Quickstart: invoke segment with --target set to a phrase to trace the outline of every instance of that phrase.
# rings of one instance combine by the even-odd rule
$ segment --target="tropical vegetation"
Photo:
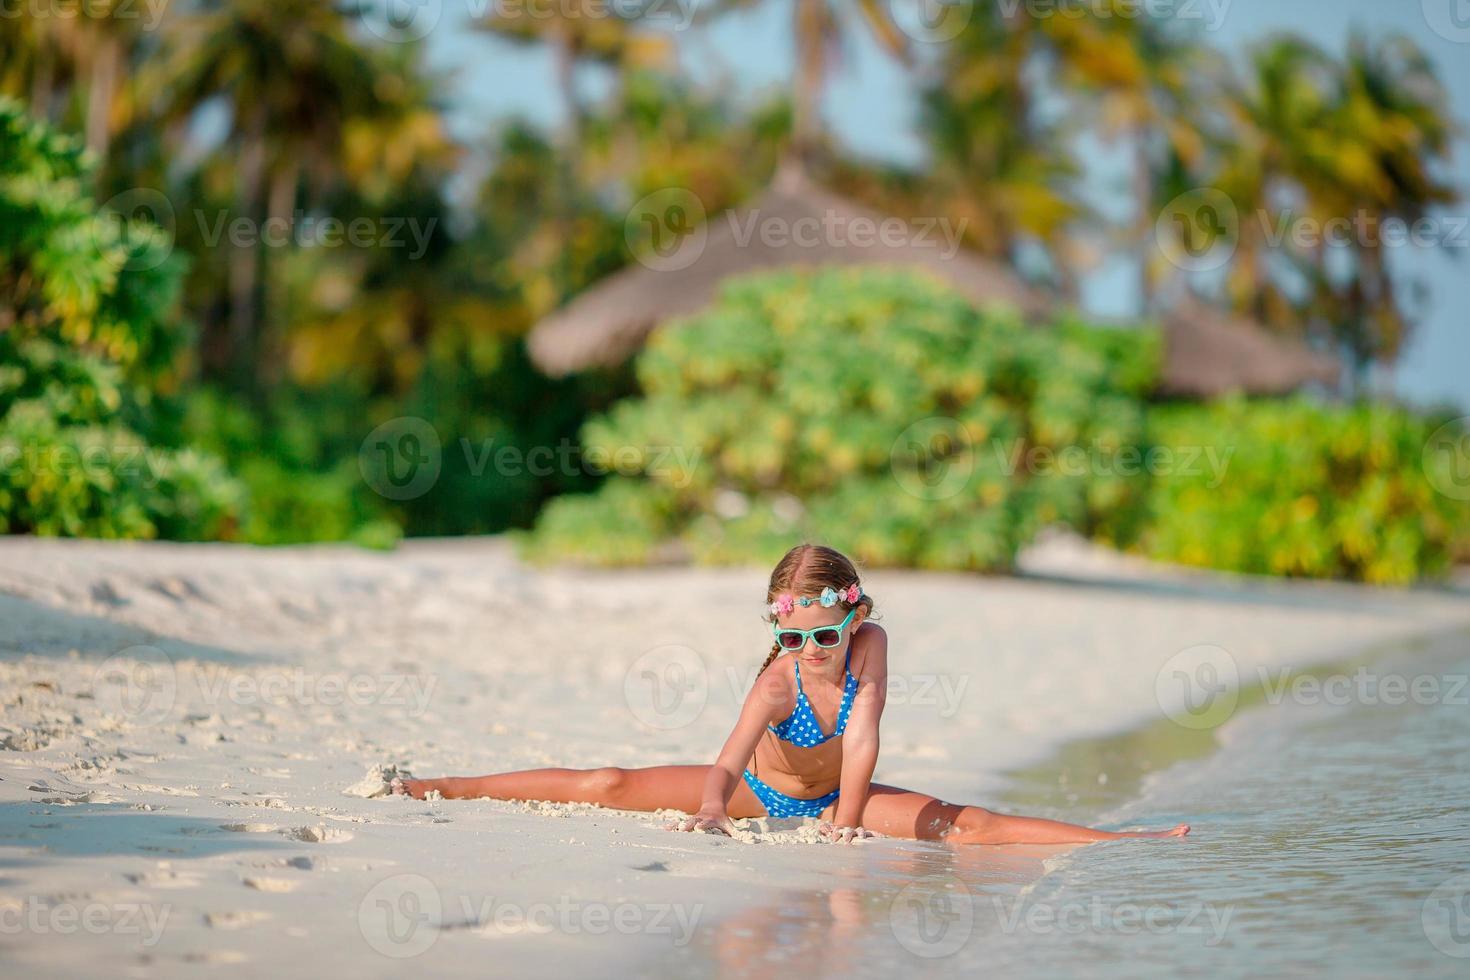
[[[965,228],[966,245],[1075,301],[1082,278],[1105,261],[1132,264],[1140,321],[1187,291],[1343,359],[1350,383],[1312,424],[1364,409],[1369,369],[1392,364],[1412,335],[1423,287],[1372,230],[1433,217],[1459,195],[1446,176],[1455,132],[1446,92],[1424,52],[1402,37],[1355,34],[1336,52],[1292,36],[1266,37],[1232,60],[1178,22],[1143,16],[1122,0],[1052,16],[1024,5],[976,4],[918,32],[889,4],[795,0],[790,9],[796,64],[789,92],[752,99],[690,78],[686,36],[659,22],[668,5],[570,4],[547,18],[500,6],[471,27],[493,58],[492,38],[549,52],[559,111],[555,125],[504,117],[475,132],[451,125],[452,81],[429,64],[424,40],[393,35],[360,8],[321,0],[191,0],[158,8],[96,2],[77,17],[29,4],[0,19],[0,87],[6,143],[0,163],[0,438],[0,526],[13,532],[389,545],[400,536],[531,528],[550,554],[573,556],[574,530],[613,510],[621,520],[586,538],[584,560],[660,554],[656,530],[705,561],[734,560],[798,525],[837,535],[837,504],[884,511],[864,552],[887,563],[1004,568],[1039,521],[1069,521],[1092,536],[1192,562],[1178,529],[1202,512],[1198,497],[1132,480],[981,481],[999,506],[988,518],[963,501],[930,502],[933,521],[968,538],[941,544],[873,469],[893,439],[844,457],[845,490],[801,457],[774,476],[750,460],[787,443],[697,431],[708,456],[684,488],[580,465],[535,472],[484,465],[486,447],[594,447],[716,418],[716,391],[674,379],[701,359],[670,331],[635,366],[551,380],[531,365],[524,339],[532,325],[637,255],[644,244],[623,220],[633,202],[666,186],[693,190],[711,214],[758,194],[784,158],[838,190],[899,216],[946,215]],[[1005,404],[948,405],[951,418],[992,411],[1037,449],[1093,429],[1144,446],[1154,425],[1214,430],[1224,408],[1151,405],[1139,376],[1096,378],[1097,364],[1142,364],[1157,354],[1147,334],[1054,323],[1047,358],[1004,312],[968,310],[951,295],[884,276],[742,283],[693,327],[722,338],[711,358],[748,356],[718,323],[756,323],[781,295],[803,304],[839,280],[880,305],[914,288],[915,357],[943,335],[991,385],[1016,370]],[[837,55],[861,33],[914,75],[926,165],[910,169],[854,157],[824,130],[821,111]],[[365,480],[361,458],[367,433],[402,417],[423,420],[442,443],[442,473],[423,495],[390,500]],[[1392,557],[1322,544],[1319,559],[1253,557],[1262,571],[1396,580],[1442,567],[1430,510],[1421,546],[1394,545]],[[121,456],[134,448],[154,454],[146,481],[109,469],[58,474],[23,459]],[[759,393],[800,400],[777,368],[763,378],[742,368],[725,397],[742,406]],[[1099,146],[1130,162],[1106,209],[1090,186]],[[927,375],[910,383],[872,425],[896,426],[898,405],[921,410],[944,386]],[[1280,232],[1336,221],[1371,230],[1335,246]],[[1235,221],[1201,223],[1200,188],[1220,193]],[[1003,340],[1015,350],[981,357],[956,331]],[[1413,523],[1415,494],[1405,489],[1379,517]],[[1244,403],[1245,432],[1265,431],[1273,406]],[[873,358],[872,318],[839,301]],[[1077,422],[1078,392],[1102,399],[1110,414]],[[707,21],[752,5],[756,0],[725,0],[694,12]],[[1217,258],[1201,273],[1178,255]],[[1332,491],[1354,498],[1340,466]],[[1215,549],[1207,562],[1240,566]]]

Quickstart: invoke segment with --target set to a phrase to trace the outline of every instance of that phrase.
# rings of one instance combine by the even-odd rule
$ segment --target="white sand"
[[[817,896],[834,923],[845,918],[837,882],[922,874],[942,848],[886,840],[834,849],[797,821],[749,822],[738,839],[667,833],[658,816],[492,801],[417,802],[375,794],[394,765],[421,775],[477,773],[545,765],[649,765],[712,760],[770,643],[760,615],[764,571],[664,569],[625,573],[542,572],[519,566],[501,540],[413,543],[388,556],[338,548],[260,550],[227,546],[0,540],[0,948],[15,974],[177,976],[207,964],[230,974],[386,976],[396,972],[549,976],[660,961],[669,950],[740,940],[739,918],[786,895]],[[1158,568],[1056,537],[1030,551],[1023,567],[1052,580],[877,572],[865,578],[890,637],[893,674],[878,780],[983,804],[1010,768],[1042,760],[1064,740],[1113,732],[1161,716],[1157,679],[1201,643],[1224,648],[1241,675],[1344,656],[1366,646],[1470,624],[1464,591],[1389,592],[1336,585],[1255,582]],[[1000,878],[1039,874],[1039,854],[988,850],[944,859],[985,863]]]

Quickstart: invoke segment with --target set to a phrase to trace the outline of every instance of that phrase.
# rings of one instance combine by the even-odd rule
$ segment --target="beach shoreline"
[[[168,923],[150,943],[147,933],[73,931],[63,951],[55,928],[27,927],[4,937],[10,953],[36,975],[87,972],[118,962],[135,975],[174,976],[207,964],[300,976],[332,968],[372,977],[410,965],[447,973],[482,973],[485,954],[506,971],[545,976],[622,957],[645,958],[780,893],[821,888],[831,875],[883,875],[884,861],[924,862],[933,846],[890,841],[845,852],[796,845],[797,827],[741,841],[667,834],[652,816],[486,801],[423,802],[344,796],[372,764],[407,766],[420,776],[542,766],[657,765],[712,759],[769,644],[760,616],[763,570],[666,568],[599,572],[524,567],[502,539],[413,543],[386,555],[340,547],[253,549],[224,545],[125,544],[0,539],[0,662],[5,700],[0,758],[0,898],[11,911],[61,905],[168,910]],[[1470,606],[1453,589],[1393,591],[1335,584],[1235,582],[1092,553],[1052,540],[1023,557],[1021,578],[875,570],[864,577],[890,635],[894,676],[877,779],[969,803],[1003,798],[1012,772],[1042,763],[1070,741],[1124,733],[1177,711],[1159,694],[1170,664],[1199,647],[1223,650],[1243,677],[1265,669],[1304,670],[1350,651],[1470,626]],[[406,898],[440,905],[407,943],[379,934],[374,901]],[[584,922],[592,908],[637,924],[596,934]],[[544,930],[526,912],[572,906]]]

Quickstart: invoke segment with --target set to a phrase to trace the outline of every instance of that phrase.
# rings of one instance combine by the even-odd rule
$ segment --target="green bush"
[[[1128,538],[1146,495],[1146,478],[1036,464],[1032,452],[1075,446],[1110,452],[1138,444],[1143,434],[1142,395],[1153,386],[1159,354],[1156,333],[1105,331],[1069,321],[1037,328],[1005,309],[980,310],[930,278],[901,270],[831,270],[767,274],[727,283],[713,309],[656,333],[636,364],[642,396],[621,402],[583,427],[584,450],[616,473],[592,496],[558,498],[546,507],[524,550],[529,558],[616,564],[646,562],[673,538],[702,563],[768,562],[800,537],[820,538],[873,565],[1003,570],[1040,527],[1060,520],[1102,537]]]
[[[0,378],[0,533],[194,539],[231,536],[237,518],[241,490],[213,456],[153,446],[139,431],[150,419],[153,390],[171,380],[183,332],[175,312],[182,269],[165,234],[150,223],[101,213],[83,187],[89,174],[79,143],[29,118],[15,101],[0,99]]]
[[[1444,420],[1381,405],[1328,406],[1300,397],[1282,401],[1235,399],[1212,404],[1159,406],[1149,413],[1149,441],[1174,448],[1215,447],[1229,463],[1220,479],[1201,466],[1193,472],[1163,472],[1154,479],[1149,505],[1151,519],[1138,548],[1154,558],[1248,573],[1361,580],[1372,583],[1401,584],[1442,573],[1470,530],[1466,504],[1436,490],[1425,467],[1440,464],[1425,453],[1428,438]]]
[[[355,443],[332,444],[326,430],[354,428],[341,418],[348,412],[361,412],[358,398],[333,398],[321,393],[312,401],[280,394],[264,412],[253,410],[218,389],[200,386],[182,400],[174,435],[181,444],[200,447],[226,460],[243,487],[239,539],[253,544],[266,545],[344,541],[375,548],[390,548],[403,536],[399,526],[388,514],[383,502],[364,482],[358,467]]]

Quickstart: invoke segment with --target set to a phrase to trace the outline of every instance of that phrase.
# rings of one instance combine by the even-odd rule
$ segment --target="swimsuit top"
[[[814,747],[844,734],[853,699],[858,687],[857,678],[850,673],[851,642],[849,642],[844,666],[845,680],[843,694],[834,730],[830,735],[824,735],[801,685],[799,662],[794,662],[797,693],[796,704],[791,715],[778,725],[767,727],[777,737],[799,747]]]

